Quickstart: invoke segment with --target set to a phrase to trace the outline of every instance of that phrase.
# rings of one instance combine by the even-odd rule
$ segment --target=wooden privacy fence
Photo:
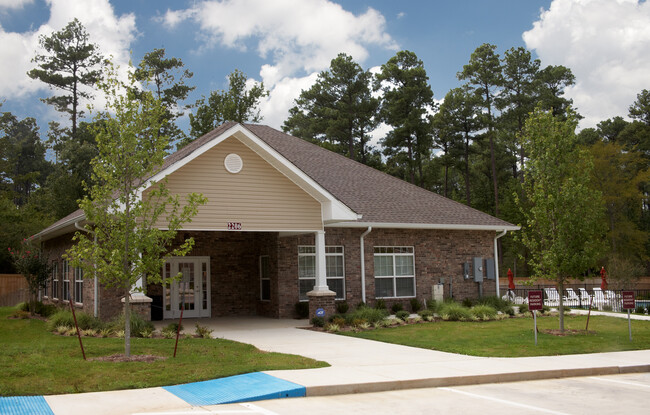
[[[0,274],[0,306],[14,306],[19,303],[28,301],[29,295],[29,291],[27,283],[24,277],[19,274]]]

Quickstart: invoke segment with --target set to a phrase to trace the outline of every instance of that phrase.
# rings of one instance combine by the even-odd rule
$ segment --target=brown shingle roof
[[[244,126],[286,158],[342,202],[357,213],[363,215],[359,222],[370,223],[393,223],[416,224],[495,226],[514,227],[511,224],[477,210],[421,188],[308,142],[263,125],[244,124]]]
[[[450,225],[454,226],[481,227],[487,226],[512,228],[514,225],[416,186],[313,144],[264,125],[243,124],[243,126],[271,147],[336,198],[362,217],[358,222],[364,223]],[[162,165],[162,171],[182,160],[232,127],[238,124],[233,122],[227,122],[167,157]],[[36,235],[46,235],[78,219],[83,218],[83,211],[77,210],[48,227]]]

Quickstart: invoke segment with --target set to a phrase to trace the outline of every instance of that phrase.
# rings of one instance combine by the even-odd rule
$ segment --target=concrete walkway
[[[489,358],[468,356],[402,346],[296,328],[307,325],[307,320],[278,320],[259,318],[226,318],[222,319],[200,320],[200,324],[214,329],[213,336],[253,344],[261,350],[301,355],[328,362],[330,367],[314,369],[268,371],[263,373],[306,387],[306,396],[344,394],[428,387],[452,386],[473,384],[640,372],[650,372],[650,350],[578,355],[514,358]],[[55,415],[90,413],[95,414],[125,414],[198,409],[162,388],[150,388],[137,390],[46,396],[46,400]],[[193,328],[195,320],[185,320],[183,326]]]

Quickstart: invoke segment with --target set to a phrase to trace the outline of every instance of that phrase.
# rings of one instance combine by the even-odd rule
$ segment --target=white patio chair
[[[555,288],[545,288],[544,290],[546,295],[545,304],[546,305],[550,307],[555,307],[559,305],[559,294]]]
[[[609,301],[605,296],[604,292],[600,288],[596,287],[597,288],[593,288],[594,296],[594,304],[597,306],[598,310],[602,310],[605,305],[609,305]]]
[[[585,288],[579,288],[580,294],[580,299],[582,306],[583,307],[588,308],[592,297]]]
[[[571,287],[566,289],[567,293],[567,305],[574,306],[578,306],[580,303],[580,298]]]

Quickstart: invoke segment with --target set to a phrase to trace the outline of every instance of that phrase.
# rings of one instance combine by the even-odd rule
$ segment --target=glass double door
[[[210,284],[209,257],[174,257],[167,260],[163,267],[163,277],[165,281],[163,285],[163,319],[178,318],[183,308],[183,317],[191,318],[196,317],[210,317]]]

